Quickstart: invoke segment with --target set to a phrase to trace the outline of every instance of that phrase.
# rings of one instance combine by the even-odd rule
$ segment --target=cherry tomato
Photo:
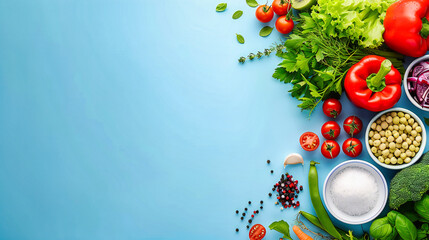
[[[277,19],[275,24],[277,31],[283,34],[287,34],[291,32],[294,27],[294,23],[292,19],[288,19],[288,17],[286,16],[282,16]]]
[[[306,132],[302,134],[300,138],[300,144],[303,149],[307,151],[313,151],[317,149],[319,145],[319,138],[315,133],[311,132]]]
[[[356,157],[360,155],[362,151],[362,144],[360,140],[355,138],[350,138],[345,141],[344,142],[342,146],[343,152],[348,156],[352,157]]]
[[[336,141],[332,140],[327,140],[322,144],[321,149],[322,154],[325,158],[332,159],[338,156],[340,152],[340,147],[338,143]]]
[[[266,231],[265,227],[260,224],[256,224],[254,225],[253,225],[249,232],[249,236],[250,240],[259,240],[263,239],[266,233]]]
[[[273,11],[278,15],[281,16],[285,15],[290,11],[291,7],[290,0],[274,0],[272,4]]]
[[[324,114],[328,116],[328,117],[335,118],[340,114],[342,110],[342,106],[339,100],[332,98],[328,99],[326,99],[323,104],[323,110]]]
[[[333,121],[329,121],[322,125],[321,131],[323,136],[323,137],[327,139],[332,140],[336,139],[339,135],[341,131],[341,129],[339,125],[335,122]]]
[[[343,127],[346,133],[353,137],[355,135],[361,132],[363,125],[362,121],[356,116],[350,116],[346,118],[343,124]]]
[[[271,6],[264,5],[260,5],[256,10],[256,12],[255,14],[257,19],[260,21],[265,23],[271,21],[273,18],[274,14],[273,10]]]

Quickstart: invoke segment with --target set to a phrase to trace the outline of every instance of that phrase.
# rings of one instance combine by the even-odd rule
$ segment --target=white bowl
[[[407,82],[408,76],[412,68],[418,63],[425,60],[429,60],[429,55],[426,55],[416,59],[409,64],[404,75],[403,81],[403,85],[405,89],[405,92],[410,102],[415,106],[420,109],[425,111],[429,111],[429,108],[425,108],[423,107],[415,100],[414,99],[409,92]]]
[[[328,175],[324,183],[323,192],[323,196],[325,204],[329,212],[337,219],[345,223],[354,225],[367,223],[374,219],[381,213],[385,206],[388,198],[388,188],[387,183],[382,173],[373,165],[365,161],[359,160],[350,160],[342,163],[336,166]],[[375,179],[378,186],[379,196],[375,205],[370,211],[362,215],[358,216],[353,216],[343,212],[336,207],[332,200],[331,194],[329,190],[331,186],[333,178],[342,170],[349,167],[358,167],[368,171]]]
[[[416,114],[407,109],[401,108],[392,108],[387,110],[386,110],[377,114],[376,116],[372,118],[367,127],[365,134],[365,143],[368,153],[374,161],[375,162],[379,165],[386,168],[394,170],[399,170],[408,167],[412,165],[420,158],[424,151],[424,149],[426,145],[426,132],[424,123],[421,120]],[[393,111],[402,111],[402,112],[410,114],[417,122],[421,127],[422,129],[422,134],[421,132],[422,140],[420,146],[419,145],[420,148],[416,155],[413,157],[409,163],[405,163],[398,165],[394,165],[382,163],[377,159],[371,151],[371,149],[368,142],[369,137],[370,127],[372,124],[374,122],[380,117],[384,114]]]

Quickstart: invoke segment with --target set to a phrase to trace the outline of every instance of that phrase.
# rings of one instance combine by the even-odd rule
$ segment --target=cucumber
[[[292,0],[292,8],[296,9],[297,10],[304,10],[308,9],[315,4],[316,4],[317,0]]]

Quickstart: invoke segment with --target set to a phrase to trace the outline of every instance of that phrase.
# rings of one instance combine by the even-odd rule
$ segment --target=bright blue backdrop
[[[320,152],[306,153],[299,147],[297,139],[305,130],[319,133],[320,125],[328,119],[317,109],[310,120],[296,107],[297,102],[286,93],[290,87],[270,78],[280,59],[274,56],[241,65],[237,62],[238,57],[264,49],[282,37],[274,32],[267,38],[258,37],[258,31],[265,25],[255,21],[254,10],[247,6],[244,0],[229,2],[226,12],[216,13],[215,8],[219,1],[185,1],[91,0],[2,0],[0,7],[0,239],[239,239],[247,239],[246,224],[235,215],[235,209],[243,210],[249,200],[253,201],[251,209],[256,209],[260,200],[264,200],[264,209],[253,221],[268,226],[272,221],[283,219],[292,224],[298,210],[280,210],[266,194],[284,171],[282,166],[283,158],[291,152],[302,153],[306,161],[305,166],[293,166],[286,169],[306,187],[299,197],[302,210],[313,212],[307,189],[308,162],[313,159],[320,161],[319,171],[320,183],[335,165],[347,159],[343,153],[335,160],[322,159]],[[344,110],[338,122],[352,114],[358,115],[367,123],[374,114],[353,107],[343,95]],[[409,103],[404,94],[398,105],[424,115]],[[231,20],[231,14],[240,8],[245,14],[238,20]],[[244,45],[237,44],[235,33],[241,33],[247,41]],[[267,239],[277,239],[281,234],[269,231]],[[394,172],[382,170],[389,180]],[[371,161],[365,151],[361,158]],[[345,229],[350,226],[334,221]],[[346,137],[343,133],[340,138],[340,144]],[[267,158],[273,162],[266,165]]]

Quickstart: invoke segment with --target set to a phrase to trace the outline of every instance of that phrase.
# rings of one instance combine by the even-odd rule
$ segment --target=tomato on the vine
[[[290,33],[293,29],[294,28],[294,24],[293,20],[286,15],[287,16],[282,16],[277,19],[275,24],[276,28],[279,33],[286,34]]]
[[[322,144],[321,148],[321,152],[324,157],[330,159],[332,159],[338,156],[340,152],[340,147],[338,143],[336,141],[332,140],[327,140]]]
[[[273,11],[278,15],[281,16],[286,15],[291,9],[291,7],[290,0],[274,0],[272,4]]]
[[[332,98],[328,99],[326,99],[323,104],[323,111],[325,115],[332,118],[336,118],[341,112],[342,110],[342,106],[339,100]]]
[[[256,224],[254,225],[253,225],[249,232],[249,236],[250,240],[259,240],[263,239],[266,233],[266,231],[265,227],[260,224]]]
[[[299,141],[302,148],[307,151],[313,151],[317,149],[319,145],[319,138],[315,133],[311,132],[306,132],[302,134]]]
[[[332,140],[336,139],[339,135],[341,131],[341,129],[337,122],[331,121],[329,121],[322,125],[321,131],[323,136],[323,137],[327,139]]]
[[[256,10],[255,14],[257,19],[260,21],[265,23],[270,21],[273,19],[274,13],[272,7],[267,5],[260,5]]]
[[[363,125],[362,121],[356,116],[350,116],[346,118],[343,124],[343,127],[346,133],[353,137],[355,135],[361,132]]]
[[[356,157],[360,155],[362,151],[363,146],[360,140],[355,138],[350,138],[346,140],[345,140],[342,146],[343,152],[348,156],[352,157]]]

